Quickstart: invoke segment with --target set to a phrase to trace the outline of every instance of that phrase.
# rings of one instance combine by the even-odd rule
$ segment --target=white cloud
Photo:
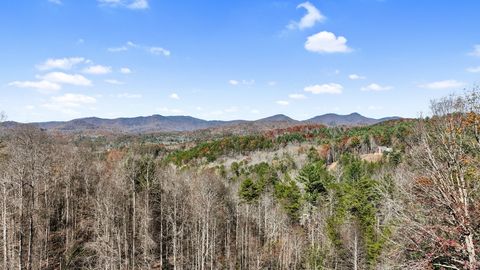
[[[373,83],[361,88],[362,91],[376,91],[376,92],[380,91],[384,91],[392,89],[394,87],[388,86],[382,86],[378,84],[374,83]]]
[[[128,41],[126,44],[127,46],[135,48],[140,47],[140,46],[135,43],[131,41]]]
[[[171,54],[171,52],[170,51],[160,47],[150,47],[149,50],[150,53],[155,55],[159,55],[170,56]]]
[[[43,93],[49,93],[57,91],[61,89],[61,85],[46,80],[43,80],[39,81],[15,81],[8,84],[10,86],[16,87],[19,88],[29,88],[38,90]]]
[[[275,81],[269,81],[268,84],[269,86],[273,86],[277,85],[277,82]]]
[[[236,80],[229,80],[229,82],[228,80],[229,84],[234,85],[238,85],[240,82]]]
[[[474,47],[473,51],[468,54],[472,56],[480,57],[480,44],[476,44],[478,45],[474,45]]]
[[[323,31],[316,34],[308,37],[305,45],[305,49],[312,52],[323,53],[347,53],[352,51],[347,45],[347,39],[342,36],[337,37],[334,33]]]
[[[117,97],[120,98],[128,98],[132,99],[137,98],[142,98],[142,95],[140,94],[123,93],[122,93],[120,94],[118,94]]]
[[[287,101],[282,100],[278,100],[277,102],[276,100],[276,104],[283,106],[288,106],[289,104],[289,102]]]
[[[169,98],[173,99],[178,100],[180,99],[179,95],[177,93],[173,93],[169,95]]]
[[[121,52],[126,51],[129,49],[125,46],[120,46],[122,47],[116,47],[108,48],[107,50],[110,52]]]
[[[90,61],[82,57],[71,57],[71,58],[49,59],[48,59],[43,63],[39,65],[37,65],[37,69],[44,71],[46,70],[57,69],[69,70],[70,69],[77,65],[82,63],[86,63],[90,62]]]
[[[149,8],[148,0],[135,0],[127,6],[128,8],[133,9],[145,9]]]
[[[60,0],[48,0],[48,2],[59,5],[63,4],[62,3],[62,1]]]
[[[295,94],[291,94],[290,93],[289,98],[294,99],[300,100],[301,99],[306,99],[306,96],[302,94],[293,93]]]
[[[46,74],[42,76],[37,76],[37,77],[50,82],[61,84],[67,84],[81,86],[88,86],[92,85],[91,81],[84,77],[84,76],[77,74],[69,74],[61,72],[52,72]]]
[[[91,66],[87,68],[84,69],[83,72],[88,74],[99,75],[107,74],[112,72],[112,68],[108,66],[96,65],[95,66]]]
[[[149,5],[148,0],[97,0],[98,2],[101,6],[118,7],[123,7],[134,10],[148,9]]]
[[[64,106],[74,107],[78,107],[82,105],[83,104],[91,104],[96,103],[97,100],[93,97],[80,94],[76,94],[68,93],[61,96],[52,97],[51,100]]]
[[[349,79],[354,80],[362,80],[367,79],[365,78],[367,77],[356,74],[351,74],[347,77],[349,77]]]
[[[455,80],[444,80],[442,81],[438,81],[419,85],[417,86],[421,88],[432,89],[444,89],[459,88],[464,86],[466,84],[465,83]]]
[[[142,50],[146,52],[155,55],[171,56],[171,51],[168,50],[164,48],[156,46],[147,46],[138,44],[131,41],[129,41],[125,43],[125,45],[118,47],[112,47],[107,49],[108,51],[113,53],[120,52],[124,52],[129,50],[130,49],[135,49]]]
[[[467,72],[474,73],[480,73],[480,66],[476,66],[478,67],[471,67],[466,69]]]
[[[251,112],[250,113],[254,114],[258,114],[261,112],[257,109],[253,109],[249,111]]]
[[[339,84],[335,83],[327,83],[329,84],[316,85],[308,86],[304,88],[304,91],[313,93],[314,94],[341,94],[343,90],[343,86]]]
[[[87,106],[95,104],[97,102],[96,98],[90,96],[79,94],[67,93],[61,96],[56,96],[51,98],[48,103],[43,104],[42,106],[48,109],[61,112],[65,114],[72,115],[77,115],[80,113],[75,109],[81,109]]]
[[[238,81],[240,80],[235,80],[231,79],[233,80],[229,80],[229,84],[234,85],[241,85],[239,84],[246,85],[253,85],[255,84],[255,80],[251,79],[252,80],[244,80]]]
[[[297,9],[302,8],[306,9],[307,13],[299,22],[292,22],[286,27],[289,29],[298,29],[302,30],[304,29],[313,27],[317,22],[321,22],[325,21],[326,18],[314,5],[307,1],[307,2],[302,3],[297,6]]]
[[[124,74],[128,74],[132,73],[131,69],[126,67],[124,67],[120,69],[120,73]]]
[[[125,84],[124,82],[113,79],[106,79],[105,82],[113,85],[121,85]]]

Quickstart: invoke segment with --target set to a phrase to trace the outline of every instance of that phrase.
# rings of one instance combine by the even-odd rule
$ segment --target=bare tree
[[[471,91],[462,96],[452,96],[431,102],[432,117],[421,121],[417,133],[418,147],[413,149],[412,156],[416,170],[412,191],[414,195],[412,199],[417,200],[418,209],[424,209],[421,221],[418,217],[411,219],[417,230],[412,236],[417,238],[412,242],[415,247],[411,247],[425,253],[431,254],[425,257],[436,267],[477,269],[479,267],[476,247],[478,240],[479,217],[473,215],[479,211],[479,187],[478,178],[480,170],[479,164],[480,142],[480,91]],[[417,239],[424,239],[423,243]]]

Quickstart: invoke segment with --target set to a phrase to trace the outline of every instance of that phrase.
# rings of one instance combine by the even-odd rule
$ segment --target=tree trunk
[[[132,181],[133,183],[133,208],[132,227],[132,269],[135,269],[135,257],[136,249],[135,245],[136,229],[136,196],[135,185],[134,181]]]
[[[7,218],[6,220],[7,212],[7,198],[6,185],[4,182],[3,189],[3,212],[2,216],[3,232],[3,269],[8,269],[7,264],[8,261],[7,256],[8,252],[7,247],[8,236],[7,235]]]
[[[469,259],[469,269],[473,270],[476,269],[477,265],[477,261],[476,257],[475,248],[473,240],[473,236],[472,233],[469,233],[469,234],[465,236],[465,242]]]
[[[24,230],[23,226],[24,218],[24,201],[23,197],[24,191],[24,185],[22,180],[20,183],[21,186],[20,191],[20,201],[21,199],[20,208],[20,213],[19,232],[20,236],[19,243],[19,252],[18,250],[19,256],[19,270],[23,270],[24,269],[23,264],[23,257],[24,249],[23,251],[24,239]]]
[[[353,255],[353,270],[357,270],[358,268],[358,240],[357,231],[355,227],[354,232],[354,238]]]

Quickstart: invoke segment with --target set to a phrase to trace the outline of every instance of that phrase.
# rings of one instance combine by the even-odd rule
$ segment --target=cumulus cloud
[[[128,51],[129,49],[133,49],[142,50],[148,53],[155,55],[162,55],[167,57],[171,55],[171,51],[168,50],[162,47],[154,46],[147,46],[135,43],[131,41],[127,41],[124,46],[108,48],[107,50],[110,52],[115,53]]]
[[[170,56],[171,52],[170,51],[165,49],[161,47],[150,47],[149,50],[150,53],[155,55],[159,55]]]
[[[302,8],[306,9],[307,13],[303,16],[299,22],[294,22],[296,21],[291,22],[287,27],[289,29],[298,29],[302,30],[304,29],[313,27],[317,22],[322,22],[326,20],[326,17],[311,3],[307,1],[307,2],[302,3],[297,6],[297,9]]]
[[[89,74],[97,75],[101,75],[108,74],[112,72],[112,68],[108,66],[96,65],[95,66],[91,66],[84,69],[83,72]]]
[[[117,79],[106,79],[105,82],[113,85],[123,85],[124,83],[124,82],[116,80]]]
[[[132,73],[131,69],[126,67],[124,67],[120,69],[120,73],[124,74],[128,74]]]
[[[325,31],[321,32],[308,37],[305,45],[305,49],[312,52],[321,53],[347,53],[353,51],[347,45],[347,39],[342,36],[337,36],[333,33]]]
[[[61,72],[51,72],[41,76],[37,76],[37,77],[50,82],[61,84],[67,84],[79,86],[88,86],[92,85],[91,81],[89,80],[83,76],[78,74],[69,74]]]
[[[130,3],[127,7],[131,9],[145,9],[149,8],[148,0],[134,0],[134,1]]]
[[[435,90],[440,89],[446,89],[459,88],[464,86],[465,84],[466,83],[455,80],[445,80],[441,81],[437,81],[418,85],[420,88],[433,89]]]
[[[480,73],[480,66],[476,67],[472,67],[465,69],[468,71],[466,72],[475,73]]]
[[[228,83],[232,85],[238,85],[239,83],[239,81],[235,80],[229,80]]]
[[[101,6],[116,7],[122,7],[134,10],[138,10],[147,9],[149,8],[149,4],[148,0],[97,0],[98,2]]]
[[[361,88],[362,91],[372,91],[376,92],[380,91],[384,91],[392,89],[394,87],[388,86],[383,86],[376,83],[373,83]]]
[[[91,104],[96,103],[96,99],[93,97],[80,94],[76,94],[68,93],[61,96],[52,97],[52,99],[51,100],[57,103],[63,104],[65,106],[74,107],[78,107],[82,105],[83,104]]]
[[[29,81],[13,81],[7,85],[19,88],[28,88],[35,89],[42,93],[48,94],[49,93],[55,92],[61,89],[63,84],[67,84],[79,86],[88,86],[92,85],[91,81],[83,76],[78,74],[70,74],[58,71],[54,71],[41,75],[37,75],[35,81],[27,80]],[[36,66],[38,70],[46,71],[54,69],[69,70],[82,63],[90,63],[90,61],[82,57],[72,57],[70,58],[48,59],[43,63]],[[94,66],[83,71],[90,73],[100,73],[105,72],[104,67],[100,66]]]
[[[97,102],[96,98],[90,96],[79,94],[67,93],[61,96],[56,96],[51,98],[48,103],[43,104],[42,106],[48,109],[61,112],[65,114],[74,115],[78,115],[79,113],[76,109],[81,109],[87,106],[95,104]]]
[[[283,106],[288,106],[289,104],[289,102],[284,100],[280,100],[276,101],[276,104]]]
[[[55,92],[61,89],[61,85],[45,80],[42,80],[38,81],[15,81],[8,84],[10,86],[11,86],[19,88],[26,88],[35,89],[42,93],[48,93]]]
[[[173,99],[178,100],[180,99],[179,95],[176,93],[171,93],[169,96],[169,98]]]
[[[319,85],[320,84],[308,86],[304,88],[304,91],[309,92],[313,94],[341,94],[343,91],[343,86],[339,84],[335,83],[327,83],[329,84],[325,84]]]
[[[349,79],[354,80],[362,80],[367,79],[365,78],[367,77],[356,74],[351,74],[347,77],[349,77]]]
[[[237,80],[231,79],[233,80],[229,80],[228,83],[232,85],[253,85],[255,84],[255,80],[251,79],[252,80]]]
[[[128,49],[128,47],[124,46],[120,46],[122,47],[116,47],[108,48],[107,50],[110,52],[120,52],[127,51]]]
[[[472,51],[468,54],[472,56],[480,57],[480,44],[476,44],[478,45],[474,45],[474,47],[473,51]]]
[[[302,94],[294,93],[295,94],[291,94],[290,93],[289,98],[294,99],[300,100],[302,99],[306,99],[306,96]]]
[[[72,58],[47,59],[44,63],[37,65],[37,69],[44,71],[49,70],[56,69],[60,69],[67,70],[71,69],[75,66],[82,63],[89,63],[90,61],[82,57],[70,57]]]

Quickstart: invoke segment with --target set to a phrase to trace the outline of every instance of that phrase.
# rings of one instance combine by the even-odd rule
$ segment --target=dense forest
[[[480,90],[432,101],[430,115],[419,119],[396,120],[365,127],[328,127],[317,125],[305,125],[266,132],[166,144],[155,140],[155,134],[110,138],[46,132],[29,125],[2,129],[0,140],[0,259],[2,269],[176,269],[471,269],[480,269]]]

